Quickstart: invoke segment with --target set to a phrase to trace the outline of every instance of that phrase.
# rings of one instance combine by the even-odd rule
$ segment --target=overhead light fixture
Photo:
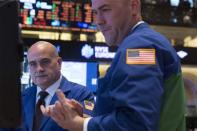
[[[178,56],[182,59],[186,57],[188,54],[186,51],[181,50],[177,52]]]

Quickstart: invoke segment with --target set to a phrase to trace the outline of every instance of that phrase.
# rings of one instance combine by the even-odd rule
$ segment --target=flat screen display
[[[63,61],[62,63],[61,72],[68,80],[73,82],[76,83],[80,84],[87,87],[88,88],[93,92],[96,92],[97,86],[98,70],[98,64],[95,62],[77,62],[67,61]]]
[[[180,1],[181,3],[181,0],[170,0],[170,4],[171,6],[175,6],[178,7],[179,5],[180,3],[181,5]],[[183,0],[182,3],[185,3],[187,2],[190,7],[190,8],[194,7],[194,2],[197,0]]]
[[[9,1],[5,0],[7,1],[0,1],[0,62],[1,60],[0,69],[0,128],[3,127],[7,128],[16,127],[20,125],[21,121],[21,96],[20,90],[21,92],[20,85],[20,67],[19,46],[19,36],[18,31],[19,33],[18,26],[18,19],[17,15],[18,11],[17,10],[18,6],[17,1]]]
[[[99,75],[98,72],[98,63],[96,62],[86,62],[68,61],[63,61],[61,65],[61,72],[64,77],[66,77],[66,79],[72,82],[77,83],[81,85],[85,86],[91,90],[92,92],[96,92],[97,86],[97,79]],[[27,63],[27,59],[24,59],[23,66],[23,71],[21,79],[21,82],[23,90],[31,86],[32,84],[32,82],[28,68],[28,65],[24,63]]]
[[[79,2],[68,0],[19,0],[20,4],[19,20],[22,25],[23,28],[36,29],[48,29],[63,30],[68,31],[66,30],[73,31],[96,32],[96,26],[93,24],[94,18],[91,8],[91,4],[88,2]]]

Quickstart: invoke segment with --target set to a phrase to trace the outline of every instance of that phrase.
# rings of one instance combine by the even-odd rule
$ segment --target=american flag
[[[126,63],[129,64],[155,64],[155,49],[127,49]]]

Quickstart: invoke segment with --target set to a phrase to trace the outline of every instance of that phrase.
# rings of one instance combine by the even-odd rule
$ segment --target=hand
[[[83,130],[83,126],[84,118],[82,117],[83,111],[82,112],[82,107],[78,102],[74,100],[70,100],[66,98],[65,97],[62,91],[59,90],[56,92],[58,97],[59,101],[56,101],[54,105],[50,105],[46,107],[42,106],[41,105],[41,110],[44,115],[49,116],[60,126],[65,129],[68,129],[74,131],[81,131]]]
[[[62,94],[60,90],[57,91],[58,97],[60,100],[66,99],[64,100],[69,103],[71,108],[77,112],[79,116],[81,116],[82,118],[83,114],[83,106],[77,101],[73,99],[70,100],[66,98],[65,97],[63,93]],[[53,107],[54,108],[55,105],[49,105],[48,107],[44,108],[44,106],[41,107],[41,111],[42,110],[44,115],[49,116],[50,116],[50,109],[51,111]],[[64,101],[61,102],[64,103]]]
[[[83,106],[77,101],[73,99],[69,100],[68,98],[67,101],[70,105],[71,107],[71,108],[77,112],[79,116],[83,117]]]

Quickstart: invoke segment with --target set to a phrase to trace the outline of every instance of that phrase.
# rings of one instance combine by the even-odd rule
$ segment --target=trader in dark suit
[[[109,46],[114,45],[119,46],[114,59],[104,78],[100,79],[98,82],[97,98],[92,118],[85,118],[78,116],[70,105],[66,101],[67,99],[63,96],[61,92],[58,92],[59,102],[51,108],[42,108],[43,113],[50,116],[61,126],[66,129],[70,129],[73,131],[96,131],[185,131],[185,99],[183,82],[182,77],[180,61],[175,51],[167,39],[163,36],[150,28],[148,24],[142,21],[141,12],[140,0],[92,0],[92,7],[95,14],[97,27],[103,32],[106,42]]]
[[[82,116],[83,111],[85,115],[91,115],[92,109],[87,105],[90,104],[93,106],[94,101],[94,97],[92,93],[85,87],[75,83],[69,81],[63,76],[62,76],[60,71],[61,67],[61,59],[58,54],[55,47],[51,43],[44,41],[39,41],[31,46],[29,50],[27,55],[29,66],[31,77],[35,86],[26,89],[22,94],[22,99],[23,103],[22,107],[23,111],[23,117],[22,124],[21,128],[17,129],[0,129],[0,131],[15,131],[13,130],[22,131],[65,131],[65,129],[61,128],[58,124],[49,117],[43,116],[40,110],[41,115],[37,116],[35,115],[39,114],[40,106],[36,107],[39,102],[39,99],[43,96],[40,96],[40,92],[45,92],[45,98],[43,101],[42,105],[48,105],[55,104],[56,100],[57,100],[57,96],[55,92],[60,88],[63,92],[65,97],[67,97],[73,104],[78,102],[84,107],[82,112],[79,109],[78,115]]]

